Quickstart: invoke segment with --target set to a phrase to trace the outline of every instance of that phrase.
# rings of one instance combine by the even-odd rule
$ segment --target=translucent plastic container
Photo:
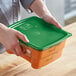
[[[41,67],[46,65],[54,61],[59,58],[62,54],[62,51],[65,45],[66,39],[72,35],[71,33],[67,32],[62,29],[57,28],[57,27],[52,24],[50,24],[39,18],[35,16],[31,17],[26,19],[24,19],[13,24],[8,27],[11,28],[12,28],[17,30],[25,35],[26,35],[29,40],[29,43],[26,43],[24,42],[20,39],[19,38],[20,44],[21,46],[24,51],[25,51],[23,55],[21,56],[26,59],[31,63],[32,67],[36,69],[41,68]],[[9,50],[7,50],[7,52],[12,54],[13,53]]]

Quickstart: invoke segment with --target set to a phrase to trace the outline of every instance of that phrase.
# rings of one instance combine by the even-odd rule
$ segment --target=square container
[[[50,24],[39,18],[35,16],[31,17],[26,19],[24,19],[13,24],[8,27],[11,28],[12,28],[20,32],[25,35],[26,35],[29,40],[29,43],[26,43],[24,42],[20,39],[19,38],[20,44],[21,46],[24,51],[24,54],[21,56],[26,59],[31,63],[32,67],[36,69],[41,68],[41,67],[46,65],[54,61],[59,58],[62,54],[62,51],[65,45],[66,39],[72,35],[72,34],[63,30],[58,28],[52,24]],[[12,54],[13,53],[9,50],[7,50],[7,52]]]

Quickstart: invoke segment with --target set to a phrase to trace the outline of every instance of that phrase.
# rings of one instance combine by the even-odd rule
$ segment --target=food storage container
[[[63,49],[65,45],[66,39],[72,35],[71,33],[67,32],[62,29],[57,28],[55,25],[48,23],[41,19],[35,16],[29,18],[25,19],[24,19],[13,24],[8,27],[11,28],[12,28],[20,32],[25,35],[26,35],[29,40],[29,42],[27,43],[24,42],[20,39],[19,39],[21,47],[24,52],[24,54],[22,56],[23,58],[28,60],[31,64],[33,68],[37,69],[42,67],[54,61],[59,58],[62,54]],[[12,50],[7,50],[7,52],[12,54],[13,52],[10,51]]]

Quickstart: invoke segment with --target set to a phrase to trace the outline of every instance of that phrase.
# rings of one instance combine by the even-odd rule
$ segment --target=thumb
[[[29,41],[26,36],[21,33],[18,31],[16,31],[16,33],[17,37],[21,39],[25,42],[28,43]]]

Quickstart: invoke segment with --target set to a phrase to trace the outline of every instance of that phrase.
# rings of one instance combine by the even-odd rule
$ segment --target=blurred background
[[[65,6],[64,9],[65,9],[64,13],[64,17],[65,25],[70,24],[74,22],[76,22],[76,0],[65,0],[64,2]]]
[[[60,22],[62,26],[65,26],[74,22],[76,22],[76,0],[45,0],[45,4],[46,4],[49,10],[56,19]],[[27,11],[26,12],[22,6],[21,7],[21,18],[23,19],[37,14],[34,13],[28,14]]]

